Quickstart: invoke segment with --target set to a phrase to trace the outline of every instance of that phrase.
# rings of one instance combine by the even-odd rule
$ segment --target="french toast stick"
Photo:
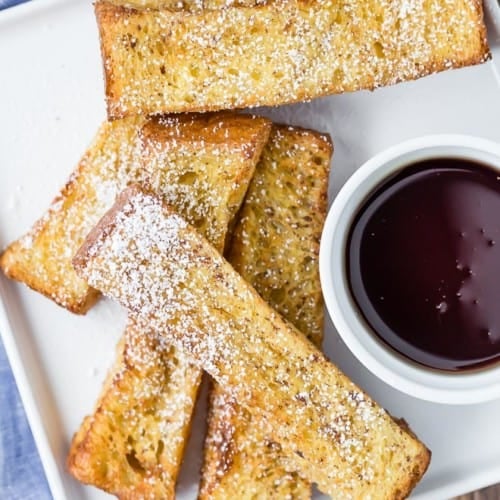
[[[158,7],[135,8],[103,0],[98,0],[95,5],[104,69],[108,118],[115,119],[128,115],[218,110],[298,102],[325,95],[374,88],[414,79],[439,71],[484,62],[489,56],[481,0],[428,0],[424,3],[384,0],[275,0],[264,2],[230,2],[222,8],[194,1],[180,2],[176,8],[162,2],[151,4]]]
[[[156,335],[144,335],[143,330],[131,318],[118,348],[118,355],[113,368],[108,375],[93,413],[87,417],[73,438],[67,462],[70,473],[82,482],[93,485],[123,498],[174,498],[175,486],[190,428],[191,418],[201,379],[201,370],[188,361],[183,354]],[[195,121],[183,131],[153,120],[142,130],[143,156],[148,159],[149,183],[196,225],[222,252],[228,225],[240,206],[269,133],[270,123],[265,120],[251,122],[251,133],[244,128],[249,125],[246,118],[239,122],[238,139],[229,125],[236,126],[237,120],[229,119],[218,122],[206,117]],[[161,166],[175,160],[175,154],[185,157],[186,161],[174,169],[175,175]],[[205,152],[211,142],[211,156]],[[172,125],[178,121],[174,117]]]
[[[27,234],[10,245],[0,257],[0,266],[7,276],[22,282],[73,312],[83,314],[94,304],[99,294],[76,275],[71,265],[71,259],[90,230],[112,205],[117,194],[131,182],[148,183],[170,203],[183,203],[182,212],[193,224],[201,223],[203,214],[215,221],[208,236],[215,245],[219,244],[218,238],[224,238],[229,218],[234,216],[234,201],[225,197],[229,196],[239,201],[248,187],[240,178],[247,179],[267,139],[270,122],[264,119],[231,113],[205,115],[190,115],[150,118],[134,117],[103,124],[92,144],[46,214],[37,222]],[[206,191],[200,201],[204,181],[216,192]],[[240,186],[240,190],[225,190],[228,182]],[[214,168],[220,164],[223,168]]]
[[[94,304],[98,296],[98,292],[92,289],[76,275],[71,265],[71,259],[88,232],[113,203],[116,194],[127,185],[128,170],[138,172],[137,158],[138,133],[145,120],[141,117],[131,117],[126,119],[102,123],[92,143],[81,159],[77,167],[59,193],[53,200],[49,209],[24,236],[9,245],[0,257],[0,267],[9,278],[22,282],[53,300],[60,305],[76,313],[84,313]],[[135,181],[140,181],[139,176],[135,176]]]
[[[203,368],[252,414],[267,421],[272,438],[282,446],[284,452],[309,481],[316,482],[322,491],[336,498],[398,499],[407,496],[426,470],[431,456],[426,447],[350,381],[309,341],[289,323],[282,319],[197,231],[156,196],[146,193],[138,186],[131,186],[119,196],[114,206],[91,232],[73,260],[78,275],[105,294],[120,302],[146,331],[158,332],[181,349],[194,363]]]
[[[192,414],[200,382],[201,371],[191,363],[175,348],[166,344],[158,335],[143,335],[143,330],[130,321],[117,347],[117,357],[104,385],[93,413],[85,418],[73,438],[67,460],[68,469],[76,479],[115,495],[120,499],[155,498],[166,500],[175,498],[175,487],[186,441],[189,435]]]
[[[310,131],[281,126],[273,126],[269,141],[264,150],[250,185],[236,225],[227,257],[236,271],[253,286],[264,300],[320,348],[322,340],[324,315],[318,263],[320,238],[326,214],[329,168],[332,152],[332,147],[329,137]],[[210,396],[209,414],[199,499],[254,498],[311,498],[311,485],[296,472],[287,469],[279,444],[269,439],[261,425],[218,384],[214,384]]]

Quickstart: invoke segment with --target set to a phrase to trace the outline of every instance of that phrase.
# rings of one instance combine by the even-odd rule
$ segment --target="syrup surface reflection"
[[[352,225],[347,248],[347,266],[351,292],[364,318],[380,338],[402,354],[424,365],[445,370],[461,370],[500,360],[500,182],[498,173],[482,165],[459,159],[436,159],[414,164],[377,190],[363,206]]]

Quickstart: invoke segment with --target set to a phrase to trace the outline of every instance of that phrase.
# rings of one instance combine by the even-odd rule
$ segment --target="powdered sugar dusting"
[[[484,61],[488,58],[483,19],[476,1],[438,0],[377,0],[367,3],[363,0],[268,1],[255,10],[255,1],[220,2],[209,0],[205,2],[182,2],[180,10],[173,2],[151,2],[151,8],[125,11],[106,2],[97,3],[97,10],[109,89],[107,97],[111,116],[122,116],[127,114],[210,110],[305,101],[321,95],[374,88],[420,77],[434,72]]]
[[[182,453],[189,431],[192,412],[202,372],[147,324],[141,325],[132,320],[123,338],[114,370],[104,387],[98,406],[92,417],[92,425],[83,431],[83,436],[76,438],[77,456],[89,456],[90,467],[75,473],[80,479],[108,490],[123,493],[120,475],[116,476],[111,487],[108,478],[100,476],[99,460],[103,459],[112,467],[118,467],[126,475],[132,474],[135,480],[127,486],[127,493],[136,494],[136,490],[153,498],[172,497],[177,475],[182,459]],[[263,143],[268,133],[268,121],[226,114],[222,117],[173,117],[153,119],[144,125],[140,132],[142,175],[148,176],[148,185],[159,193],[188,219],[204,231],[207,237],[222,250],[227,225],[241,203],[260,151],[258,144]],[[107,457],[89,451],[89,446],[100,439],[102,427],[113,429],[119,421],[120,431],[110,431],[114,436],[115,447],[125,446],[124,450],[110,449]],[[160,233],[166,237],[157,240],[158,252],[174,252],[174,238],[167,237],[185,226],[185,222],[174,215]],[[111,244],[113,253],[121,255],[131,250],[126,238],[114,238]],[[134,240],[135,250],[152,259],[146,238]],[[127,270],[132,283],[141,283],[141,266]],[[143,219],[155,218],[155,204],[146,204],[143,208]],[[110,187],[101,181],[98,193],[101,199],[109,199]],[[219,146],[217,132],[233,137],[224,148]],[[132,203],[124,205],[118,222],[137,207]],[[118,177],[123,180],[131,179],[130,172],[119,170]],[[98,251],[97,244],[88,254],[95,255]],[[133,297],[135,292],[132,285],[129,293]],[[123,461],[123,454],[132,460]],[[236,128],[240,134],[234,138]],[[139,224],[145,227],[145,220]]]
[[[86,236],[115,201],[116,196],[130,183],[138,183],[149,186],[177,208],[189,222],[197,226],[219,247],[224,244],[225,232],[242,199],[260,151],[256,145],[267,137],[269,123],[265,120],[227,115],[209,121],[201,117],[184,118],[178,117],[162,120],[133,117],[103,124],[90,147],[50,208],[25,236],[11,246],[3,269],[8,273],[10,267],[23,270],[20,274],[30,282],[30,286],[53,298],[56,302],[76,312],[83,312],[92,305],[95,294],[74,272],[70,261]],[[216,139],[216,131],[236,128],[235,122],[249,131],[245,136],[233,137],[231,145],[223,149]],[[151,125],[157,132],[146,140],[143,134]],[[192,130],[199,130],[201,134],[195,135]]]
[[[402,432],[387,414],[343,376],[308,342],[296,330],[284,323],[202,237],[156,199],[132,189],[127,195],[129,200],[118,211],[112,225],[102,231],[94,244],[95,255],[81,264],[80,273],[94,286],[118,300],[135,315],[140,326],[158,332],[184,350],[198,365],[203,367],[252,413],[267,418],[273,435],[300,463],[300,468],[327,493],[355,493],[365,487],[367,478],[392,474],[396,477],[401,457],[386,458],[386,446],[395,446],[404,449],[412,442],[407,459],[411,462],[421,450],[410,436]]]
[[[83,480],[113,493],[123,495],[125,490],[129,496],[145,498],[173,498],[176,478],[189,428],[189,421],[194,405],[201,374],[182,354],[153,335],[145,335],[143,330],[131,321],[118,347],[118,355],[116,363],[108,377],[94,413],[83,422],[83,435],[75,437],[72,447],[71,463],[76,463],[84,457],[87,467],[72,469],[76,476]],[[107,477],[103,463],[115,472]],[[133,481],[124,481],[124,477],[133,477]],[[102,439],[107,439],[106,446],[102,446]]]

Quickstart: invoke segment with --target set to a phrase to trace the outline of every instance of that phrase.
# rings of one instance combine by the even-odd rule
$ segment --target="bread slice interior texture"
[[[119,5],[105,0],[100,0],[95,4],[105,76],[108,116],[113,119],[129,115],[228,109],[299,102],[325,95],[375,88],[415,79],[440,71],[480,63],[490,58],[480,0],[430,0],[406,2],[383,0],[276,0],[265,2],[231,2],[221,8],[217,0],[205,2],[181,2],[176,9],[169,3],[159,2],[148,8]]]

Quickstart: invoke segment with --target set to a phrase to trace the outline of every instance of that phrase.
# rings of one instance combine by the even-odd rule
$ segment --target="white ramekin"
[[[485,0],[483,4],[488,17],[489,26],[488,27],[488,35],[491,36],[493,42],[500,40],[500,5],[497,0]],[[493,33],[491,32],[493,29]]]
[[[330,208],[322,235],[320,253],[320,271],[322,288],[327,309],[340,336],[354,355],[372,373],[391,386],[411,396],[430,401],[449,404],[471,404],[500,398],[500,363],[474,371],[446,372],[431,369],[415,363],[400,355],[376,337],[359,312],[351,296],[347,279],[345,252],[349,229],[356,213],[370,194],[387,179],[408,165],[423,160],[442,157],[467,159],[488,165],[500,172],[500,144],[473,137],[454,135],[438,135],[422,137],[405,142],[380,153],[368,161],[351,176],[341,190]]]

